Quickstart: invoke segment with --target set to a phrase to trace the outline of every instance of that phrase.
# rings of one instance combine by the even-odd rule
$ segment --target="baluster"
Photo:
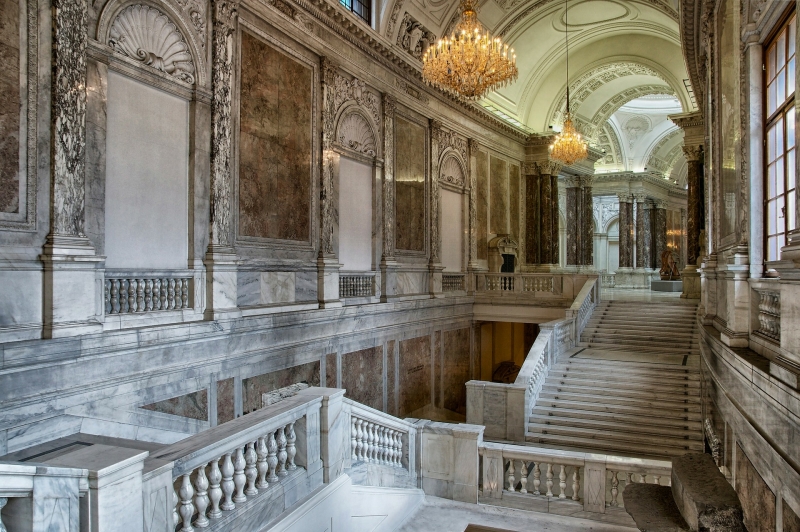
[[[539,462],[535,462],[533,476],[534,474],[534,490],[533,495],[541,495],[540,490],[540,478],[541,474]]]
[[[660,475],[655,475],[654,478],[654,484],[660,485]]]
[[[373,432],[374,424],[370,422],[365,421],[366,427],[366,436],[365,434],[366,446],[365,461],[370,462],[372,461],[372,456],[374,440],[374,436]]]
[[[167,302],[168,304],[167,309],[171,310],[175,308],[175,279],[168,279],[168,285]]]
[[[295,422],[291,422],[288,426],[287,435],[287,464],[286,469],[289,471],[296,470],[297,467],[295,463],[296,449],[296,439],[297,439],[294,427]]]
[[[136,281],[137,285],[137,312],[145,312],[144,289],[144,279],[140,279]]]
[[[256,486],[259,489],[266,489],[269,485],[266,479],[269,468],[267,462],[267,456],[268,452],[266,443],[264,437],[260,437],[257,443],[256,450],[258,458],[257,462],[258,478]]]
[[[395,432],[393,429],[387,428],[386,431],[386,463],[390,466],[394,466],[395,460],[395,441],[394,436]]]
[[[278,446],[276,441],[274,432],[270,432],[267,443],[268,452],[267,461],[269,469],[269,473],[267,479],[268,483],[273,483],[279,481],[276,471],[278,461],[277,454]]]
[[[235,450],[233,459],[234,471],[233,480],[235,488],[235,494],[233,497],[233,503],[241,503],[246,502],[247,498],[243,491],[246,483],[246,477],[244,471],[246,465],[246,461],[241,447],[239,447]]]
[[[398,430],[395,434],[396,443],[395,441],[396,448],[395,446],[395,454],[396,458],[395,462],[398,467],[402,467],[403,451],[403,444],[402,435]]]
[[[128,313],[128,282],[124,279],[120,279],[120,291],[119,295],[120,307],[120,313]]]
[[[219,505],[222,498],[222,491],[220,485],[222,475],[218,465],[219,459],[211,460],[211,466],[209,472],[208,478],[210,486],[209,489],[209,498],[211,502],[211,510],[208,515],[209,518],[216,519],[221,517],[222,515]]]
[[[120,312],[119,299],[119,284],[120,284],[118,279],[111,279],[111,314],[117,314]]]
[[[161,279],[157,279],[157,285],[158,301],[157,310],[166,310],[166,293],[165,280]]]
[[[106,279],[104,282],[104,306],[106,315],[111,313],[111,301],[110,297],[111,287],[111,281]],[[2,531],[2,528],[0,528],[0,531]]]
[[[618,499],[617,501],[619,490],[618,488],[619,484],[618,471],[611,471],[612,475],[611,480],[611,491],[612,499],[610,504],[613,508],[618,506]]]
[[[577,501],[580,499],[579,495],[580,485],[579,466],[575,466],[573,474],[572,490],[573,490],[572,500]]]
[[[149,312],[153,310],[152,293],[153,283],[153,279],[146,279],[145,281],[144,296],[145,310]]]
[[[513,492],[515,491],[514,461],[512,458],[509,462],[508,475],[508,491]]]
[[[356,442],[355,455],[357,461],[363,461],[363,436],[362,423],[363,423],[361,419],[356,418],[355,425],[356,423]]]
[[[351,461],[356,463],[357,459],[357,448],[358,444],[357,435],[357,427],[356,429],[357,419],[351,416]]]
[[[629,484],[633,483],[633,478],[632,473],[628,472],[627,475],[626,487]]]
[[[191,520],[195,511],[192,499],[194,492],[190,479],[190,473],[187,473],[182,476],[181,488],[179,489],[180,505],[179,511],[183,525],[179,532],[193,532],[194,528],[192,527]]]
[[[641,474],[640,477],[640,483],[646,483],[646,474]]]
[[[228,511],[235,509],[235,504],[232,499],[235,487],[233,479],[234,471],[234,466],[231,460],[231,453],[226,453],[223,458],[222,464],[220,469],[222,476],[221,488],[223,495],[223,500],[220,506],[221,510]]]
[[[201,529],[209,526],[209,521],[206,515],[206,511],[209,505],[209,498],[208,494],[209,482],[205,470],[208,463],[197,468],[195,481],[196,493],[194,501],[198,516],[194,524]]]
[[[180,522],[180,515],[178,511],[179,505],[179,499],[173,484],[173,509],[172,513],[173,523],[173,529],[177,527]]]
[[[244,472],[244,475],[246,479],[246,487],[244,493],[247,497],[251,497],[257,495],[258,491],[256,487],[256,480],[258,473],[256,465],[257,457],[255,450],[255,442],[251,442],[247,444],[244,457],[246,464]]]
[[[131,313],[135,313],[137,309],[136,304],[136,281],[133,279],[128,279],[128,311]]]
[[[189,304],[188,305],[189,293],[189,279],[181,279],[181,308],[188,308]]]
[[[521,487],[519,492],[524,494],[527,493],[527,487],[526,489],[528,478],[528,471],[526,462],[521,460],[520,479]]]
[[[389,429],[386,427],[381,427],[381,464],[389,464],[389,450],[388,433]]]
[[[284,427],[282,427],[277,430],[278,458],[278,464],[276,474],[280,477],[285,477],[288,473],[286,469],[286,461],[288,456],[286,449],[287,440],[284,431]]]
[[[548,463],[546,473],[546,485],[547,489],[546,496],[549,497],[553,497],[552,487],[553,485],[553,469],[552,464]]]
[[[561,465],[560,468],[559,479],[559,483],[560,493],[558,497],[562,499],[566,498],[566,488],[567,486],[566,481],[567,475],[566,477],[565,465]]]

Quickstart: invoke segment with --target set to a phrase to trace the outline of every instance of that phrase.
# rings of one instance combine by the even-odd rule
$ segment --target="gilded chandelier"
[[[430,46],[423,56],[423,77],[428,83],[472,101],[479,99],[489,92],[516,80],[518,72],[514,50],[507,45],[502,43],[499,37],[492,37],[477,19],[477,0],[460,0],[461,20],[451,35]]]
[[[569,79],[568,16],[568,0],[565,0],[566,9],[565,14],[566,69],[567,84],[566,101],[566,113],[562,131],[556,137],[554,141],[549,148],[550,158],[569,166],[585,159],[588,157],[588,146],[574,127],[570,111],[569,88]]]

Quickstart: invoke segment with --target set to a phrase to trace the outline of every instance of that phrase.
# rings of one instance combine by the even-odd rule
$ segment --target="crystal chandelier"
[[[423,57],[423,78],[430,84],[471,101],[479,99],[489,92],[516,80],[518,72],[514,50],[507,45],[502,43],[499,37],[492,37],[477,19],[477,0],[460,0],[461,18],[453,33],[429,47]]]
[[[588,146],[574,127],[570,111],[569,88],[569,69],[568,62],[569,58],[568,39],[568,0],[565,0],[566,9],[565,16],[566,65],[567,86],[566,101],[566,114],[562,130],[556,137],[554,141],[549,148],[550,158],[560,162],[567,166],[571,166],[577,162],[584,160],[588,157]]]

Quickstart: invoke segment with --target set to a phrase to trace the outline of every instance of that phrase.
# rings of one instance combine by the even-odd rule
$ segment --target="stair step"
[[[658,435],[673,436],[680,433],[687,435],[692,439],[703,440],[702,424],[697,421],[688,421],[681,424],[658,425],[650,423],[645,425],[637,422],[626,421],[600,420],[588,418],[540,415],[536,414],[529,417],[529,423],[539,425],[546,425],[552,427],[571,427],[600,430],[614,430],[647,435]]]
[[[539,396],[539,400],[543,403],[548,402],[570,401],[581,402],[595,401],[603,403],[607,406],[614,406],[637,407],[654,411],[661,413],[668,412],[700,412],[701,408],[699,402],[689,395],[683,400],[645,400],[636,398],[624,397],[619,397],[615,395],[584,393],[573,393],[561,392],[555,393],[542,391]]]
[[[610,396],[644,400],[651,400],[658,401],[663,400],[672,401],[676,401],[684,399],[691,401],[699,401],[699,395],[698,390],[682,389],[660,390],[647,386],[642,386],[637,389],[624,389],[611,387],[574,385],[568,381],[564,384],[552,383],[546,381],[542,389],[542,393],[555,394],[555,395],[564,393],[571,394],[588,394],[598,396]]]
[[[699,350],[696,346],[696,342],[686,343],[681,345],[664,347],[654,346],[652,341],[643,340],[641,341],[625,339],[624,340],[611,338],[592,338],[584,339],[582,336],[581,341],[582,343],[602,345],[603,347],[616,346],[639,347],[645,349],[650,349],[654,347],[664,350],[669,350],[682,353],[689,351],[699,354]]]
[[[554,367],[549,372],[548,377],[561,380],[572,378],[572,377],[586,379],[599,380],[607,378],[614,381],[625,381],[629,378],[656,384],[664,380],[669,379],[669,384],[675,384],[682,381],[699,381],[700,375],[698,371],[675,371],[665,370],[660,372],[656,370],[650,372],[638,370],[625,371],[621,368],[616,371],[599,367],[594,370],[590,368],[578,367],[568,367],[566,368]],[[678,366],[682,368],[687,368],[684,366]]]
[[[672,385],[667,384],[639,383],[607,383],[603,381],[584,379],[579,382],[568,379],[555,380],[548,378],[545,382],[543,389],[555,389],[597,390],[608,395],[620,394],[620,395],[640,393],[648,393],[652,395],[663,395],[677,394],[681,396],[687,395],[697,398],[701,395],[699,382],[694,383],[688,382]]]
[[[677,433],[671,437],[660,435],[645,435],[629,432],[622,426],[615,431],[559,426],[530,424],[528,432],[529,436],[561,436],[613,442],[638,443],[648,447],[652,445],[675,447],[688,447],[694,450],[702,451],[705,447],[702,439],[683,437]]]
[[[625,327],[586,327],[582,332],[581,337],[593,336],[615,338],[646,339],[654,341],[662,340],[666,342],[677,341],[683,343],[692,343],[699,340],[699,333],[674,332],[670,333],[654,331],[651,329],[635,330],[631,330]]]
[[[621,372],[630,373],[647,373],[653,375],[660,376],[666,373],[699,373],[698,369],[680,365],[656,362],[646,362],[624,361],[584,358],[579,358],[563,358],[553,365],[553,369],[558,369],[595,372],[602,371],[618,374]]]
[[[590,348],[601,349],[607,351],[617,351],[642,355],[655,355],[692,356],[701,354],[698,350],[682,350],[678,351],[667,349],[648,348],[641,346],[633,346],[609,344],[585,342],[579,341],[575,346],[581,348]]]
[[[609,454],[617,453],[623,455],[635,454],[649,456],[668,457],[681,456],[687,452],[694,450],[689,445],[678,447],[655,445],[648,446],[644,449],[640,446],[634,443],[630,444],[622,442],[613,442],[597,440],[551,435],[538,436],[529,434],[526,434],[526,441],[533,443],[557,446],[560,448],[590,448],[596,450],[603,451]]]
[[[535,419],[545,418],[554,420],[567,419],[582,421],[588,420],[635,425],[643,427],[647,426],[658,427],[669,427],[673,429],[680,430],[687,426],[691,427],[696,426],[701,428],[701,417],[694,416],[697,419],[656,417],[635,413],[629,414],[617,412],[609,412],[591,411],[568,408],[552,409],[536,406],[529,418],[529,422]]]
[[[561,409],[591,411],[643,416],[643,408],[637,405],[607,404],[577,400],[557,399],[559,400],[547,400],[540,397],[534,410],[535,413],[539,408],[546,409],[558,413]],[[680,419],[700,420],[702,418],[698,404],[698,409],[689,411],[679,410],[659,410],[643,417],[650,417]]]

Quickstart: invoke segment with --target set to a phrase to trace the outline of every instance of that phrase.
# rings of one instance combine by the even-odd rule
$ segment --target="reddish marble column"
[[[683,150],[687,161],[688,169],[687,181],[688,185],[687,210],[687,265],[696,265],[698,260],[702,253],[700,249],[700,233],[702,229],[701,220],[702,215],[701,210],[702,206],[700,200],[700,178],[702,174],[702,148],[698,146],[684,146]]]
[[[593,266],[594,225],[592,182],[592,176],[587,176],[584,178],[583,195],[583,257],[582,264],[586,266]]]
[[[619,194],[619,202],[619,268],[633,268],[633,208],[632,197],[627,194]]]

